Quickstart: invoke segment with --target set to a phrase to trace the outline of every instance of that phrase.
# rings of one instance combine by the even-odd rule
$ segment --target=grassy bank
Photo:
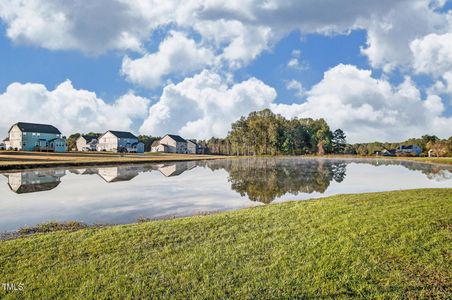
[[[168,162],[192,160],[214,159],[227,158],[227,156],[203,155],[176,154],[160,153],[130,154],[121,154],[106,152],[81,152],[55,153],[4,151],[0,151],[0,170],[16,170],[34,168],[41,168],[62,166],[71,167],[77,167],[97,165],[128,164],[136,164],[155,162]],[[408,157],[386,157],[364,156],[340,155],[327,155],[323,156],[303,156],[301,157],[326,158],[355,158],[378,159],[390,159],[407,160],[435,164],[452,164],[452,158],[430,158]],[[231,156],[228,158],[238,158],[235,156]]]
[[[171,154],[157,153],[133,154],[122,154],[103,152],[80,152],[58,153],[28,152],[0,151],[0,170],[7,170],[50,167],[62,166],[75,167],[79,166],[100,165],[145,163],[156,162],[165,162],[208,159],[216,159],[224,157],[208,155]]]
[[[451,237],[452,219],[452,189],[427,189],[419,190],[336,196],[318,200],[280,204],[212,215],[142,223],[138,224],[38,234],[18,239],[0,242],[0,282],[23,284],[24,291],[6,292],[0,289],[0,297],[13,298],[21,296],[36,298],[188,298],[231,298],[238,299],[307,297],[311,298],[346,297],[446,297],[452,293]]]
[[[411,158],[411,160],[415,160],[416,161],[432,163],[441,164],[451,164],[452,166],[452,157],[437,157],[439,158],[433,157],[420,157],[418,158]]]
[[[405,157],[401,156],[397,157],[375,156],[375,155],[370,156],[352,155],[346,155],[331,154],[327,155],[320,156],[316,155],[310,155],[306,157],[318,157],[331,158],[335,158],[342,159],[340,158],[354,159],[358,158],[371,159],[377,159],[398,160],[402,160],[419,162],[424,163],[437,164],[448,165],[452,165],[452,157]]]

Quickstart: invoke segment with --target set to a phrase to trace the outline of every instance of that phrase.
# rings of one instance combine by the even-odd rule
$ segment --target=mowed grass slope
[[[318,200],[285,203],[212,215],[100,228],[90,228],[72,232],[63,231],[37,235],[0,242],[0,282],[24,283],[24,292],[0,292],[0,297],[13,298],[23,296],[36,299],[51,298],[81,299],[100,298],[191,298],[206,299],[221,298],[244,299],[269,298],[395,298],[450,297],[452,290],[451,242],[452,214],[452,189],[425,189],[417,190],[335,196]]]

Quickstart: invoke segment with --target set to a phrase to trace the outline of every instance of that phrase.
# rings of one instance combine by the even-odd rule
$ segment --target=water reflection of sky
[[[309,159],[281,159],[269,158],[267,159],[242,159],[143,165],[77,169],[45,169],[22,172],[4,173],[0,177],[0,231],[10,231],[26,225],[33,225],[51,220],[65,221],[76,220],[88,223],[126,223],[135,222],[139,217],[150,218],[191,215],[207,212],[238,209],[273,202],[312,198],[337,194],[434,187],[452,187],[452,168],[407,162]]]

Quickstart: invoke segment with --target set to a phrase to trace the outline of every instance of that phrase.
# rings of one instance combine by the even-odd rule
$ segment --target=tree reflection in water
[[[232,160],[207,162],[207,165],[211,170],[224,169],[229,173],[229,182],[231,182],[231,188],[239,193],[243,196],[247,196],[250,200],[265,203],[269,203],[277,198],[289,193],[296,195],[299,193],[325,192],[332,180],[339,182],[343,181],[346,175],[346,162],[342,161],[329,160],[299,159],[289,158],[291,159],[271,158],[266,159],[254,158],[244,158]]]

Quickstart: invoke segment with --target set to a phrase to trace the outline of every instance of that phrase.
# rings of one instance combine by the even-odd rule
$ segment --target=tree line
[[[324,119],[300,118],[287,119],[279,114],[274,113],[267,108],[261,111],[251,112],[247,117],[243,116],[231,125],[231,129],[225,138],[217,138],[213,137],[208,140],[202,140],[198,141],[203,153],[221,155],[251,156],[256,155],[280,155],[333,154],[372,155],[385,149],[389,150],[397,148],[401,145],[418,145],[423,149],[422,156],[427,156],[430,150],[432,156],[452,156],[452,136],[447,139],[441,139],[434,135],[425,135],[420,138],[412,138],[402,142],[380,142],[348,144],[346,140],[346,134],[340,128],[333,131]],[[147,135],[141,135],[137,138],[145,144],[145,152],[150,151],[152,142],[161,138]],[[76,139],[81,135],[77,133],[68,137],[68,148],[74,150]],[[100,133],[91,132],[86,135],[100,137]]]
[[[287,119],[278,114],[274,114],[270,109],[250,113],[247,117],[242,117],[231,125],[231,129],[226,138],[213,138],[198,142],[206,153],[224,155],[282,155],[331,154],[372,155],[385,149],[389,150],[396,149],[402,145],[418,145],[423,149],[422,156],[428,156],[429,152],[434,156],[452,156],[452,136],[447,139],[441,139],[434,135],[425,135],[420,138],[413,138],[400,142],[380,142],[348,144],[346,140],[346,135],[343,130],[339,129],[332,131],[324,119],[300,118]]]
[[[200,145],[207,150],[209,154],[232,155],[294,155],[313,154],[342,153],[346,150],[346,135],[340,128],[332,132],[327,122],[323,119],[299,118],[287,119],[280,115],[274,113],[268,109],[264,110],[250,113],[247,117],[242,117],[231,125],[231,129],[226,138],[212,138],[206,141],[199,141]]]
[[[384,150],[396,149],[401,145],[419,145],[422,149],[422,156],[428,156],[429,151],[431,150],[431,155],[435,156],[442,157],[452,156],[452,136],[447,139],[441,139],[434,135],[424,135],[420,138],[411,138],[405,141],[401,142],[390,142],[392,143],[384,142],[361,143],[355,144],[350,146],[354,154],[363,155],[371,155],[377,152]]]

